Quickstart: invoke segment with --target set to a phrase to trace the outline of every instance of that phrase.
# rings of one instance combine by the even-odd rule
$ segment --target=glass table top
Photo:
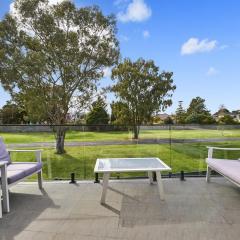
[[[172,170],[165,163],[158,158],[106,158],[102,159],[97,159],[97,160],[94,171],[97,172],[116,172],[141,171],[146,171],[153,170],[151,171],[162,170]]]

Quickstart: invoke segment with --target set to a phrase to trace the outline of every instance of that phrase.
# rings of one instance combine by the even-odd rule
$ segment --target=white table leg
[[[153,172],[149,171],[148,172],[148,176],[150,184],[153,184]]]
[[[162,181],[161,175],[160,171],[156,171],[157,180],[159,191],[160,196],[160,200],[165,200],[164,191]]]
[[[1,184],[3,200],[3,211],[7,213],[10,212],[9,199],[8,183],[7,180],[7,169],[6,165],[5,165],[1,167]]]
[[[103,189],[101,199],[101,203],[104,204],[106,199],[107,190],[109,178],[110,177],[110,173],[104,173],[103,176]]]

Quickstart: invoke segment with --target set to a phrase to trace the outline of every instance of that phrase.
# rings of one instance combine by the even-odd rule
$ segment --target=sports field
[[[94,165],[97,158],[112,157],[158,157],[166,162],[172,169],[173,173],[179,172],[183,170],[187,172],[206,170],[205,159],[207,155],[207,151],[206,146],[211,145],[229,147],[240,147],[240,141],[231,141],[231,138],[236,138],[240,137],[240,130],[174,130],[170,132],[167,130],[143,130],[140,135],[140,139],[147,139],[167,138],[171,137],[177,139],[206,139],[206,142],[196,143],[175,143],[171,145],[167,144],[134,144],[128,145],[88,146],[66,147],[66,153],[62,155],[57,155],[54,148],[47,147],[43,148],[44,176],[45,179],[65,179],[69,178],[71,172],[75,172],[77,179],[91,179],[94,177],[93,172]],[[97,141],[99,142],[107,140],[127,140],[131,139],[131,132],[72,132],[67,132],[66,141]],[[44,142],[54,142],[54,136],[50,133],[0,133],[6,143],[21,143]],[[12,155],[12,159],[18,161],[33,161],[34,157],[32,154],[23,154],[18,153]],[[240,153],[235,152],[230,155],[226,152],[221,153],[216,152],[218,157],[236,158],[240,158]],[[208,143],[208,138],[229,138],[229,141],[214,143]],[[133,175],[143,176],[145,173],[137,173]],[[129,174],[122,174],[119,176],[129,176]]]
[[[217,130],[202,129],[192,130],[144,130],[140,131],[139,139],[166,139],[168,138],[183,139],[205,138],[203,139],[212,138],[235,138],[240,137],[240,129],[235,129],[225,130],[220,128]],[[120,131],[98,132],[94,132],[72,131],[68,131],[66,135],[66,142],[77,141],[87,142],[92,141],[100,141],[123,140],[128,140],[132,138],[132,134],[131,131]],[[33,132],[31,133],[0,133],[0,134],[4,139],[6,143],[22,143],[45,142],[53,142],[55,141],[53,133],[47,132]]]

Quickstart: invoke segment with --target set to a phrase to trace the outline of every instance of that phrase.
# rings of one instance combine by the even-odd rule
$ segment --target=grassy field
[[[172,130],[171,132],[167,130],[142,130],[140,133],[140,139],[147,139],[151,138],[156,139],[161,138],[165,139],[170,137],[178,139],[204,138],[223,138],[230,137],[228,138],[236,137],[240,137],[240,129],[228,130],[206,130],[202,129],[200,130]],[[73,131],[69,131],[66,135],[66,142],[77,141],[85,142],[94,141],[99,141],[124,140],[128,140],[132,138],[132,133],[127,131],[122,131],[100,132],[87,132]],[[53,142],[55,141],[53,133],[40,132],[42,133],[35,132],[37,133],[0,133],[6,143],[22,143],[45,142]]]
[[[182,170],[186,172],[206,170],[205,158],[207,155],[207,151],[206,147],[209,143],[193,143],[189,144],[174,144],[170,147],[169,145],[165,144],[160,145],[154,144],[128,145],[95,146],[75,147],[66,147],[67,153],[62,155],[56,155],[54,149],[45,148],[43,152],[44,172],[44,179],[64,179],[69,178],[71,172],[75,172],[78,179],[94,179],[93,170],[95,162],[97,158],[114,157],[158,157],[165,161],[168,165],[172,167],[173,172],[178,172]],[[25,161],[33,161],[33,154],[26,154],[18,153],[12,155],[12,160]],[[231,147],[240,147],[240,142],[233,141],[235,142],[219,143],[211,143],[209,145]],[[217,152],[217,157],[239,158],[240,153],[235,152],[229,155],[225,152],[223,153]],[[122,174],[119,176],[129,176],[129,174]],[[140,173],[135,175],[141,176],[144,174]]]
[[[94,165],[97,158],[114,157],[158,157],[166,162],[172,169],[173,173],[179,172],[183,170],[187,172],[206,170],[205,159],[207,155],[206,145],[221,146],[240,147],[240,141],[231,142],[231,137],[240,137],[240,130],[201,130],[173,130],[170,132],[167,130],[144,130],[140,132],[140,138],[143,139],[169,138],[170,137],[178,139],[202,138],[207,140],[209,138],[229,138],[229,142],[215,143],[204,143],[172,144],[172,146],[165,144],[113,145],[105,146],[92,146],[66,147],[66,154],[60,155],[55,154],[55,148],[44,148],[43,155],[44,169],[44,179],[64,179],[69,178],[71,172],[75,172],[77,179],[91,179],[94,177],[93,172]],[[132,138],[131,132],[126,131],[104,132],[91,132],[69,131],[66,136],[66,141],[96,141],[127,140]],[[54,142],[54,136],[50,133],[0,133],[6,143],[22,143],[45,142]],[[12,155],[13,160],[22,161],[32,161],[34,156],[30,154],[22,154],[18,153]],[[225,151],[220,157],[239,158],[240,153],[230,153],[236,155],[229,155]],[[142,176],[142,173],[130,174],[132,175],[138,175]],[[129,176],[129,174],[122,174],[119,176]]]

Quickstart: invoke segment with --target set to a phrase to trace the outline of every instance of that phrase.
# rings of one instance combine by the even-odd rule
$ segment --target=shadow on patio
[[[61,183],[45,183],[46,194],[42,195],[35,184],[20,184],[13,188],[11,195],[11,214],[5,214],[0,222],[0,239],[8,240],[17,239],[82,239],[92,240],[97,239],[157,239],[161,237],[165,239],[238,239],[240,232],[240,190],[236,187],[222,178],[213,178],[212,183],[208,184],[202,179],[187,179],[186,183],[175,179],[165,179],[164,184],[166,195],[165,203],[159,200],[157,185],[149,185],[147,180],[136,180],[115,182],[111,181],[105,206],[99,203],[102,185],[98,184],[80,182],[78,186]]]

